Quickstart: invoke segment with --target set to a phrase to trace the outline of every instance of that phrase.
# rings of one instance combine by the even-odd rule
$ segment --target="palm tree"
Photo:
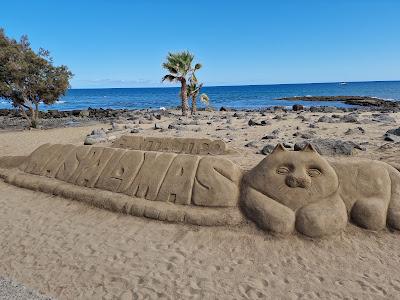
[[[196,77],[193,73],[190,79],[190,83],[187,87],[188,98],[189,97],[193,98],[192,99],[191,113],[192,115],[196,113],[197,111],[197,98],[203,86],[203,83],[198,84],[197,78]],[[208,106],[209,102],[209,98],[207,94],[203,93],[200,96],[200,101]]]
[[[187,86],[188,78],[190,78],[195,71],[201,68],[201,64],[195,64],[194,69],[192,66],[194,55],[187,51],[172,53],[168,53],[166,60],[162,65],[169,73],[162,78],[162,81],[180,82],[181,86],[180,94],[182,102],[182,115],[187,117],[188,105],[188,99]]]

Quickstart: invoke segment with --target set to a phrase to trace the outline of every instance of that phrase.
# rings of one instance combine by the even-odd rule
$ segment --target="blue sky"
[[[196,54],[196,60],[204,65],[198,77],[208,85],[262,84],[345,81],[400,80],[400,0],[336,0],[272,1],[262,0],[236,1],[232,0],[180,1],[145,0],[139,1],[76,1],[70,0],[46,1],[42,0],[24,1],[2,1],[0,13],[0,24],[9,36],[17,38],[27,33],[34,48],[42,47],[51,51],[56,63],[68,65],[75,75],[71,87],[136,87],[163,86],[160,81],[163,73],[161,65],[168,51],[188,50]]]

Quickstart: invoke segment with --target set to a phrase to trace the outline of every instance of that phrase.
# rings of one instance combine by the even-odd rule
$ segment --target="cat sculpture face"
[[[247,177],[247,183],[256,190],[295,211],[307,204],[326,198],[337,191],[339,184],[337,175],[334,170],[330,165],[311,145],[307,145],[302,151],[288,151],[279,143],[272,153],[259,163],[254,169],[250,171]]]

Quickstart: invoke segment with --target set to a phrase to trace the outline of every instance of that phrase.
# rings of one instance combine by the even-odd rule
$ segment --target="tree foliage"
[[[203,83],[199,83],[196,76],[194,72],[193,72],[191,77],[190,78],[189,83],[187,87],[187,91],[188,97],[191,97],[192,99],[191,113],[192,115],[196,113],[197,111],[197,98],[200,94],[200,100],[203,103],[208,106],[210,101],[208,95],[204,93],[201,94],[200,93],[203,86]]]
[[[69,81],[72,76],[72,74],[66,66],[54,66],[52,58],[47,50],[41,49],[36,53],[31,49],[27,36],[22,36],[19,42],[9,38],[5,35],[4,30],[0,29],[0,97],[9,100],[13,106],[19,109],[22,114],[28,121],[32,127],[36,127],[39,116],[39,104],[42,103],[50,105],[56,102],[66,92],[69,87]]]
[[[168,53],[166,60],[162,65],[169,73],[165,75],[162,79],[162,81],[177,82],[181,83],[181,88],[180,95],[182,102],[182,115],[186,116],[189,108],[188,103],[188,87],[187,83],[193,75],[195,71],[201,69],[201,64],[198,63],[193,66],[194,55],[187,51],[172,53]]]

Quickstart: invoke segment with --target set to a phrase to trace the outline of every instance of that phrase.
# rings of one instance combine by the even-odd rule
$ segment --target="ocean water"
[[[396,101],[400,101],[400,81],[383,81],[379,82],[349,82],[345,84],[335,83],[291,84],[267,85],[233,86],[204,87],[202,91],[210,96],[210,105],[218,109],[222,106],[233,108],[249,108],[249,109],[266,107],[278,105],[285,106],[290,106],[295,103],[302,104],[306,106],[320,106],[322,105],[344,107],[349,106],[339,102],[325,102],[279,101],[275,98],[310,95],[312,96],[323,95],[356,95],[377,97]],[[171,107],[175,107],[180,104],[179,93],[179,88],[175,87],[167,87],[163,88],[126,88],[104,89],[72,89],[54,105],[48,106],[42,105],[41,109],[45,110],[50,109],[66,110],[94,108],[133,109],[150,108]],[[0,99],[0,108],[10,108],[11,106],[8,102]]]

